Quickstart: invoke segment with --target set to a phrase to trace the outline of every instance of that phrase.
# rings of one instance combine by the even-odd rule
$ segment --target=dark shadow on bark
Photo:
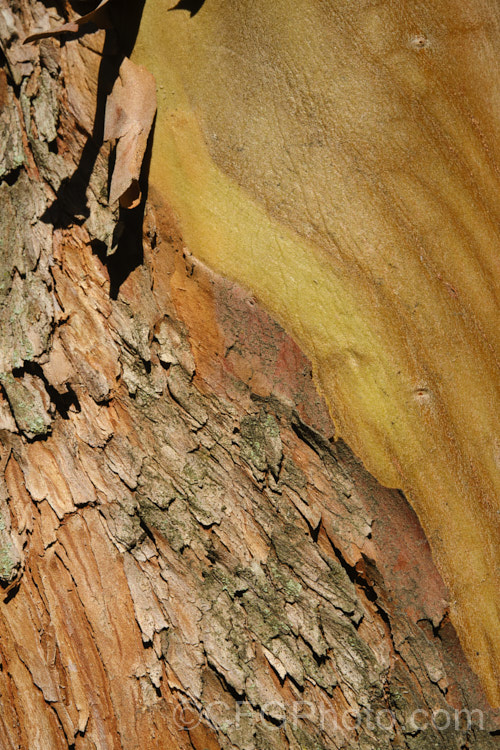
[[[47,379],[39,363],[32,361],[26,361],[22,368],[13,369],[12,374],[16,377],[22,377],[26,373],[38,378],[42,383],[48,395],[58,414],[65,420],[69,420],[69,413],[70,409],[76,413],[81,413],[81,407],[77,394],[68,383],[63,392],[58,391]]]
[[[95,117],[92,132],[88,137],[81,153],[79,162],[73,174],[62,182],[57,193],[56,199],[49,208],[46,216],[42,217],[59,228],[68,226],[75,223],[83,223],[88,217],[90,213],[87,203],[86,191],[100,150],[103,144],[105,110],[107,98],[117,77],[124,55],[117,52],[116,35],[112,32],[107,32],[99,74]],[[86,32],[83,26],[81,31],[77,36],[81,36]]]
[[[178,10],[187,10],[190,14],[191,17],[195,16],[203,6],[206,0],[181,0],[174,7],[170,9],[171,11]]]
[[[110,279],[110,296],[113,300],[118,297],[120,286],[128,277],[132,271],[143,263],[143,231],[144,215],[148,194],[148,181],[154,132],[154,122],[153,124],[147,146],[139,180],[142,192],[140,205],[133,209],[119,208],[119,217],[115,229],[113,241],[113,254],[108,254],[105,244],[98,241],[91,243],[92,249],[107,267]]]
[[[92,132],[88,137],[81,153],[78,165],[72,176],[63,181],[57,193],[56,199],[42,218],[60,228],[84,222],[90,214],[86,195],[92,173],[103,142],[106,102],[116,80],[124,58],[130,56],[137,36],[144,6],[146,0],[116,0],[107,7],[112,28],[107,31],[99,73],[95,118]],[[103,242],[95,241],[92,246],[108,268],[111,280],[110,295],[116,299],[120,286],[132,270],[142,262],[142,227],[147,190],[147,179],[149,168],[151,142],[150,138],[140,180],[143,198],[137,209],[127,210],[120,208],[113,245],[114,253],[108,257]],[[76,36],[81,36],[94,25],[90,24],[81,29]]]

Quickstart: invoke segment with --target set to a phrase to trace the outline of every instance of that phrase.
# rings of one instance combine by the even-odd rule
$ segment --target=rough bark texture
[[[116,69],[119,58],[102,57],[104,31],[65,42],[44,39],[38,47],[22,47],[24,34],[61,19],[38,2],[0,0],[0,43],[5,57],[0,76],[0,238],[1,395],[0,576],[5,592],[0,608],[0,747],[45,750],[52,748],[249,748],[496,748],[499,717],[489,709],[478,682],[467,665],[448,616],[447,595],[416,517],[401,494],[379,486],[334,434],[327,409],[313,388],[309,363],[286,334],[243,289],[213,274],[190,256],[171,216],[147,203],[141,237],[143,207],[123,218],[107,207],[108,149],[92,145],[103,125],[97,90],[105,66]]]

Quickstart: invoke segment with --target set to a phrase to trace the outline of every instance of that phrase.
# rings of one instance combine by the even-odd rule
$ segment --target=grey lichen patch
[[[266,646],[274,656],[281,664],[285,673],[300,687],[304,686],[305,673],[303,664],[297,654],[297,644],[295,640],[292,636],[283,635],[278,638],[273,639],[268,642]]]
[[[258,415],[245,417],[241,423],[241,440],[240,447],[242,459],[253,469],[262,474],[269,470],[275,479],[278,479],[283,455],[283,450],[278,423],[273,415],[262,409]],[[261,478],[257,473],[256,478]]]
[[[21,562],[17,551],[10,541],[5,544],[0,545],[0,582],[3,584],[7,584],[15,580],[18,574]]]
[[[146,532],[141,525],[141,521],[139,517],[136,513],[136,505],[131,496],[110,504],[102,506],[101,511],[106,518],[113,536],[125,549],[130,550],[143,541],[146,536]]]
[[[109,206],[108,179],[108,165],[110,145],[105,143],[101,148],[89,180],[89,184],[86,192],[89,214],[84,224],[91,237],[105,246],[107,256],[112,255],[116,250],[120,236],[119,211],[118,206]]]
[[[336,559],[331,558],[324,560],[328,570],[323,571],[318,580],[326,586],[330,591],[335,592],[334,604],[347,614],[351,615],[354,621],[358,622],[361,615],[361,608],[354,585],[348,576],[344,568]]]
[[[158,530],[167,540],[174,551],[179,552],[192,544],[193,540],[199,537],[199,529],[190,512],[186,501],[180,498],[175,499],[166,510],[162,510],[147,498],[140,498],[138,512],[141,519],[147,527]]]
[[[318,613],[318,606],[308,601],[306,596],[303,594],[299,601],[292,605],[287,603],[285,606],[286,615],[295,636],[300,636],[320,661],[327,655],[328,646],[321,630],[321,625]]]
[[[295,746],[300,748],[300,750],[329,750],[326,745],[311,733],[306,730],[301,724],[291,723],[290,730],[294,738],[296,744]]]
[[[497,750],[498,746],[498,732],[491,734],[486,730],[482,730],[476,728],[473,735],[471,734],[471,743],[470,747],[472,747],[476,750]]]
[[[211,458],[209,452],[205,449],[202,448],[189,454],[183,468],[183,474],[188,484],[192,486],[197,486],[198,488],[202,488],[204,483],[211,475],[210,468]]]
[[[16,268],[23,277],[29,271],[33,271],[38,263],[42,249],[46,250],[51,247],[51,226],[37,221],[46,208],[46,197],[42,183],[31,181],[23,169],[13,186],[6,183],[0,184],[0,198],[2,209],[0,213],[0,266],[4,276],[0,281],[0,295],[6,295],[11,285],[4,282],[12,277]]]
[[[248,639],[240,606],[233,601],[226,592],[221,592],[208,611],[204,613],[201,624],[206,655],[209,663],[213,664],[216,670],[223,675],[227,683],[242,696],[244,693],[246,681],[250,675],[248,663],[251,656],[251,646]]]
[[[18,111],[12,92],[12,88],[8,85],[5,71],[0,70],[0,180],[4,177],[20,167],[24,164],[25,158],[23,144],[21,124]]]
[[[359,621],[360,611],[360,606],[355,588],[341,564],[332,558],[324,559],[317,549],[309,544],[309,538],[300,528],[289,523],[280,528],[275,530],[272,537],[273,544],[278,558],[282,563],[290,567],[298,577],[307,587],[311,587],[345,613],[352,615],[355,621]]]
[[[57,136],[57,127],[59,116],[59,105],[56,94],[56,89],[54,81],[46,69],[42,69],[38,81],[39,90],[33,101],[33,117],[37,130],[39,138],[49,143],[55,140]]]
[[[307,479],[304,473],[290,458],[286,458],[283,463],[280,475],[280,483],[286,485],[295,491],[302,495],[307,486]]]
[[[248,619],[251,630],[258,638],[260,642],[267,646],[276,638],[281,637],[290,633],[290,628],[283,615],[283,602],[279,594],[268,596],[266,600],[256,592],[250,590],[244,593],[242,599]]]
[[[195,364],[194,359],[188,339],[187,334],[180,323],[176,323],[167,315],[160,323],[155,333],[155,339],[158,344],[157,354],[161,362],[167,366],[176,364],[180,364],[189,377],[191,378],[195,370]]]
[[[302,584],[294,577],[290,575],[290,570],[288,566],[281,565],[272,559],[269,559],[267,567],[271,580],[279,591],[280,591],[286,602],[294,602],[298,600],[303,589]]]
[[[21,553],[11,539],[11,525],[5,500],[0,503],[4,507],[0,512],[0,584],[6,585],[15,580],[18,576],[23,562]]]
[[[409,750],[453,750],[457,747],[456,740],[456,732],[454,737],[447,737],[445,732],[436,732],[432,726],[427,726],[420,731],[416,731],[413,736],[409,734],[405,735],[405,740]],[[472,747],[476,750],[482,746],[475,743]],[[487,744],[485,747],[494,747]]]
[[[171,366],[168,379],[168,388],[172,397],[191,417],[198,425],[203,426],[208,421],[208,415],[203,398],[196,389],[192,386],[190,377],[184,369],[178,365]]]
[[[230,572],[222,566],[215,565],[212,569],[204,572],[203,577],[204,581],[203,588],[205,597],[209,600],[217,598],[221,591],[227,592],[231,599],[233,599],[248,590],[249,586],[248,582],[242,576]]]
[[[37,269],[38,273],[34,273],[40,258],[41,251],[51,247],[51,227],[37,220],[47,205],[42,185],[30,181],[23,170],[13,186],[3,182],[0,186],[0,270],[0,372],[8,373],[43,354],[49,343],[54,317],[54,308],[46,265]],[[42,429],[41,424],[34,425],[36,435]]]
[[[127,388],[129,395],[139,398],[141,403],[146,409],[148,407],[161,396],[162,390],[149,375],[145,362],[134,353],[122,348],[120,355],[120,361],[122,373],[122,378]]]
[[[302,686],[306,677],[330,693],[337,683],[336,675],[326,657],[327,645],[322,638],[317,614],[310,616],[304,609],[291,613],[287,610],[283,596],[282,581],[286,579],[285,570],[273,576],[281,583],[275,588],[269,578],[257,578],[252,570],[242,568],[232,574],[217,564],[212,570],[205,572],[204,577],[203,598],[209,601],[219,601],[223,594],[231,599],[230,611],[236,613],[254,639],[267,650],[269,662],[282,678],[287,675],[298,685]],[[232,615],[226,622],[226,638],[234,643],[235,632],[231,624],[234,619]],[[254,687],[251,691],[255,698],[259,691]],[[298,637],[300,630],[306,637]]]
[[[187,496],[191,511],[193,515],[200,524],[205,527],[209,527],[215,524],[220,524],[224,511],[224,501],[225,493],[224,489],[211,481],[206,481],[203,486],[195,491],[190,491]]]
[[[33,361],[45,351],[50,339],[54,314],[53,302],[46,284],[36,276],[28,273],[27,277],[23,278],[16,274],[13,279],[9,295],[0,309],[1,330],[0,337],[1,350],[0,355],[0,368],[5,371],[23,367],[25,362]]]
[[[350,620],[327,605],[322,605],[319,610],[319,616],[324,637],[332,654],[337,673],[341,676],[343,684],[350,687],[358,702],[369,704],[370,688],[380,682],[382,670],[374,654],[360,636]]]
[[[51,151],[48,145],[57,137],[57,125],[59,112],[57,99],[55,94],[56,83],[45,69],[41,71],[42,84],[37,91],[36,78],[24,80],[21,87],[20,100],[22,113],[29,144],[38,168],[42,176],[54,190],[58,190],[63,180],[69,176],[74,168],[72,162]]]
[[[112,320],[112,324],[119,334],[120,338],[126,346],[127,350],[137,355],[144,362],[149,362],[151,357],[150,342],[150,326],[147,318],[147,314],[143,313],[139,310],[134,313],[129,304],[119,298],[113,307]],[[145,270],[140,276],[139,284],[146,287],[150,280],[145,275]]]
[[[48,434],[51,427],[52,419],[46,408],[45,400],[42,395],[41,386],[37,388],[36,379],[26,376],[22,379],[15,378],[9,373],[0,373],[0,382],[4,389],[18,428],[30,439]]]
[[[138,481],[138,492],[140,497],[148,500],[161,509],[166,509],[179,494],[173,483],[171,477],[165,472],[163,468],[154,458],[146,457],[142,465],[141,472]]]
[[[119,476],[129,489],[134,490],[137,486],[145,454],[138,446],[132,444],[125,435],[114,435],[106,446],[104,452],[109,466],[112,471]]]
[[[183,469],[183,474],[188,486],[187,496],[191,511],[198,522],[203,526],[207,527],[221,522],[224,511],[224,498],[227,493],[217,482],[214,477],[211,465],[212,459],[209,452],[202,448],[189,455]]]
[[[338,679],[330,661],[326,659],[324,663],[318,663],[318,660],[313,657],[308,649],[304,646],[300,644],[299,651],[299,655],[305,674],[309,679],[323,689],[327,694],[331,696],[335,687],[338,685]]]

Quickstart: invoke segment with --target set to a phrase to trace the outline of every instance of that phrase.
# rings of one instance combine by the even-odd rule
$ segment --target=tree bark
[[[449,618],[449,598],[417,518],[401,493],[380,486],[335,434],[328,410],[313,386],[310,364],[294,342],[243,288],[211,271],[188,252],[173,214],[150,199],[128,213],[111,208],[107,201],[109,146],[102,145],[103,103],[124,52],[110,30],[23,46],[27,33],[62,22],[54,10],[32,0],[0,1],[0,44],[4,57],[0,77],[0,317],[0,442],[1,446],[0,573],[4,596],[0,608],[0,745],[1,749],[214,748],[495,748],[500,724],[466,661]]]

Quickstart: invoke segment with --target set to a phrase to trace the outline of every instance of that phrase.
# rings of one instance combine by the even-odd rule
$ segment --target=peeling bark
[[[43,40],[38,48],[20,44],[30,29],[63,22],[38,2],[0,0],[0,41],[6,63],[0,74],[0,131],[9,135],[0,164],[0,316],[1,320],[0,425],[0,580],[5,590],[0,609],[0,747],[39,750],[50,748],[197,748],[496,748],[500,723],[465,660],[448,615],[448,597],[416,517],[401,493],[381,487],[334,434],[327,408],[314,389],[309,362],[286,333],[239,286],[216,275],[188,254],[173,217],[151,197],[125,219],[107,206],[109,147],[100,147],[94,123],[99,107],[97,87],[107,64],[104,30],[80,39]]]

